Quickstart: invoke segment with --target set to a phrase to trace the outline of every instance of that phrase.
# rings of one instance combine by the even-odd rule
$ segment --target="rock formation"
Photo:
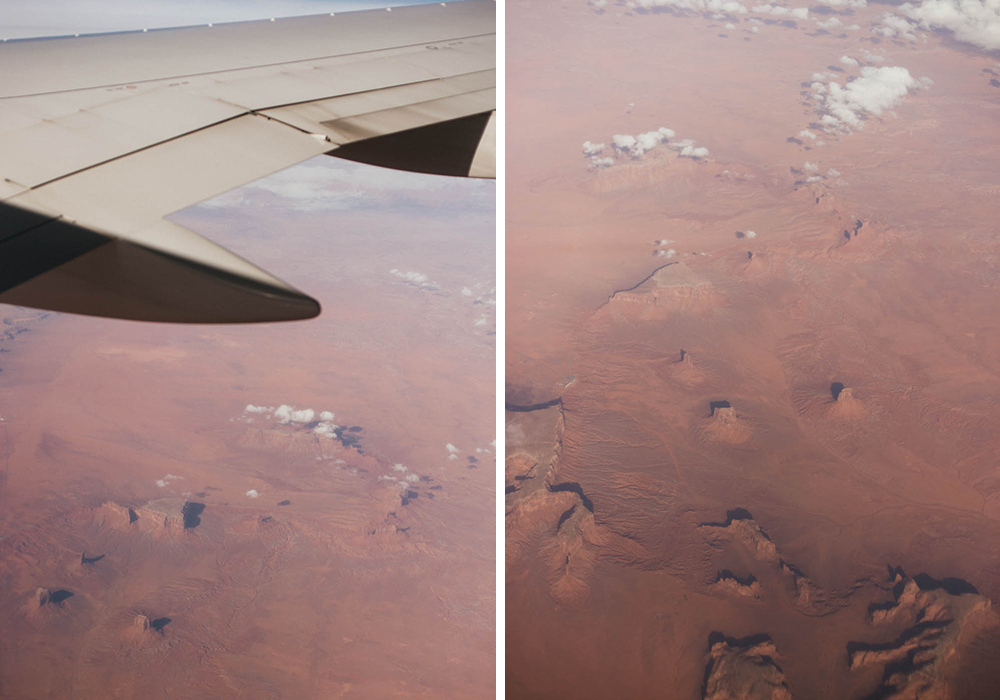
[[[705,684],[703,700],[790,700],[792,696],[785,682],[784,674],[774,661],[777,651],[772,641],[765,636],[746,641],[723,639],[711,645],[711,658]]]
[[[950,665],[961,662],[974,640],[986,632],[1000,630],[1000,618],[992,608],[990,601],[977,593],[967,584],[960,586],[948,585],[949,581],[936,581],[925,575],[898,580],[894,591],[894,600],[887,604],[873,606],[869,616],[873,627],[908,625],[893,641],[886,643],[853,642],[848,645],[849,663],[852,670],[874,665],[883,665],[883,680],[875,694],[879,697],[913,700],[934,700],[953,697],[952,680],[947,670]]]
[[[722,595],[755,600],[759,600],[761,596],[761,586],[758,580],[752,575],[744,579],[737,577],[730,572],[726,571],[719,573],[716,581],[708,587],[710,591]]]
[[[702,530],[717,542],[720,537],[730,539],[741,544],[754,559],[778,565],[780,561],[776,546],[767,535],[745,510],[731,511],[730,517],[726,523],[707,523],[700,526]]]
[[[735,408],[730,405],[728,401],[714,401],[711,405],[711,415],[705,428],[707,436],[712,440],[736,444],[743,443],[751,437],[751,430],[737,414]]]
[[[835,418],[847,420],[857,419],[863,417],[866,413],[865,407],[861,401],[855,397],[852,387],[843,387],[838,390],[831,389],[833,395],[833,402],[829,410],[829,415]]]

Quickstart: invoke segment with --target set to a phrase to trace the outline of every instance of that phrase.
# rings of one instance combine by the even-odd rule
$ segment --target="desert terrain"
[[[175,216],[175,220],[229,247],[315,296],[325,306],[321,318],[302,323],[223,327],[144,324],[43,313],[10,307],[0,308],[0,407],[9,455],[0,538],[0,698],[251,698],[492,697],[495,674],[494,362],[495,358],[493,183],[456,182],[319,159]]]
[[[1000,698],[1000,340],[997,294],[1000,281],[1000,42],[986,2],[982,16],[930,20],[925,6],[832,1],[802,7],[693,0],[625,3],[569,1],[507,4],[506,679],[509,698],[858,699]]]

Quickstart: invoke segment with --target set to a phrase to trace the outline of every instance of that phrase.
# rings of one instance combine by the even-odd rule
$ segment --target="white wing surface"
[[[452,176],[495,177],[495,4],[490,0],[446,3],[372,11],[70,38],[11,41],[0,44],[0,302],[61,311],[138,320],[223,323],[303,319],[319,314],[319,303],[268,273],[193,232],[163,219],[169,214],[313,156],[325,154],[387,167]]]

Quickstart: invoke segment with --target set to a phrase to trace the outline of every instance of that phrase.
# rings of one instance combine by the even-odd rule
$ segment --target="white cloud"
[[[850,30],[854,31],[860,29],[860,25],[856,24],[848,25],[844,24],[838,17],[834,16],[824,21],[817,22],[815,26],[819,29],[829,30],[838,29]]]
[[[651,131],[639,134],[636,138],[636,143],[632,151],[633,156],[638,157],[662,143],[665,137],[658,131]]]
[[[456,446],[451,443],[447,443],[445,447],[446,447],[446,450],[450,453],[456,453],[460,451]]]
[[[886,38],[893,38],[898,37],[916,41],[916,35],[914,31],[917,26],[904,18],[889,12],[883,14],[881,25],[872,29],[873,34]]]
[[[622,152],[630,151],[636,146],[636,140],[633,136],[624,134],[615,134],[612,138],[612,144],[615,150]]]
[[[803,130],[798,133],[798,138],[802,139],[807,138],[815,141],[817,137],[816,134],[808,130]]]
[[[840,177],[841,173],[835,169],[831,168],[826,172],[827,177],[833,178]]]
[[[327,411],[323,411],[319,413],[319,418],[323,421],[329,422],[334,420],[335,416],[333,412]]]
[[[427,281],[428,279],[427,275],[411,271],[407,272],[403,272],[395,268],[390,270],[390,274],[394,275],[409,282],[417,284],[421,284]]]
[[[867,6],[867,0],[817,0],[818,4],[834,7],[842,7],[859,8]]]
[[[905,3],[899,7],[899,12],[918,23],[924,29],[938,29],[951,31],[958,40],[992,51],[1000,49],[1000,0],[925,0],[918,4]]]
[[[841,64],[851,67],[857,67],[859,64],[857,60],[848,56],[844,55],[845,56],[841,56],[839,60]]]
[[[810,162],[804,162],[804,170],[807,172],[818,172],[819,167],[816,163]]]
[[[251,489],[246,491],[246,496],[250,497],[251,498],[256,498],[260,495],[256,489]]]
[[[311,409],[305,409],[297,410],[293,407],[288,405],[281,405],[274,411],[273,416],[278,419],[281,424],[296,423],[307,423],[312,422],[315,418],[315,411]]]
[[[687,157],[695,159],[705,158],[710,154],[707,148],[695,146],[695,141],[691,139],[685,139],[680,141],[669,144],[669,147],[677,151],[680,157]]]
[[[766,5],[757,5],[752,8],[753,12],[761,14],[769,14],[773,16],[780,17],[788,16],[797,19],[808,19],[808,8],[790,8],[782,6],[768,4]]]
[[[749,239],[753,239],[757,236],[756,232],[752,230],[749,230],[744,233],[745,237]]]
[[[460,292],[462,296],[469,297],[473,296],[473,291],[469,288],[464,286]]]
[[[822,101],[820,122],[825,126],[827,131],[840,131],[849,133],[852,128],[862,128],[867,115],[880,116],[897,105],[909,92],[930,86],[933,82],[926,78],[914,79],[904,67],[873,67],[867,66],[861,69],[861,77],[843,86],[836,82],[830,82],[826,89],[826,96]]]
[[[329,422],[321,422],[313,428],[313,432],[319,436],[331,439],[335,438],[337,426]]]
[[[589,5],[597,10],[601,10],[608,4],[607,0],[588,0],[588,5]]]
[[[450,460],[457,460],[458,458],[459,457],[455,454],[450,454],[448,458]]]
[[[274,407],[256,406],[252,404],[248,404],[244,410],[247,413],[269,413],[274,411]]]
[[[419,475],[414,473],[410,473],[405,477],[405,481],[412,483],[417,483],[420,479]]]
[[[741,3],[734,0],[632,0],[626,4],[629,9],[637,9],[649,11],[654,11],[658,9],[670,9],[687,10],[695,12],[703,12],[724,13],[732,15],[739,14],[744,14],[748,11]]]
[[[885,61],[885,57],[882,52],[873,52],[868,50],[862,47],[860,50],[866,61],[870,63],[881,63]]]
[[[396,472],[404,473],[408,471],[408,467],[401,463],[395,463],[392,468]]]
[[[167,486],[168,482],[164,480],[160,479],[155,482],[156,486],[163,488]]]
[[[659,256],[669,258],[676,256],[677,252],[675,249],[669,249],[665,250],[657,250],[655,255]]]
[[[413,271],[403,271],[394,267],[388,273],[400,279],[406,284],[423,289],[434,290],[438,288],[436,283],[432,282],[426,274]]]
[[[607,145],[603,143],[594,143],[589,141],[585,141],[582,148],[584,155],[589,157],[597,155],[603,152]]]
[[[601,158],[594,157],[590,159],[589,165],[588,167],[592,169],[601,169],[611,167],[615,163],[614,159],[609,157]]]

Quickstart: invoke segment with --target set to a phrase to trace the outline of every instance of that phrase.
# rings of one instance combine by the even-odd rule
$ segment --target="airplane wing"
[[[253,322],[310,318],[320,312],[316,301],[254,265],[164,216],[321,153],[386,167],[451,176],[495,177],[495,2],[488,0],[444,3],[361,12],[65,38],[9,41],[0,44],[0,295],[0,302],[83,314],[140,320],[201,323]]]

